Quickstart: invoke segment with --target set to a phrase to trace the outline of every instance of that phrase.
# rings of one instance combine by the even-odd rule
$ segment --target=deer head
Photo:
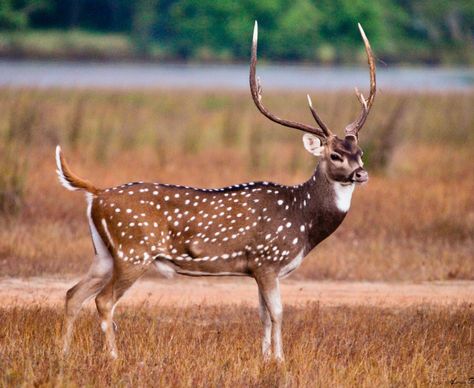
[[[310,111],[318,126],[313,126],[280,118],[270,112],[262,103],[262,91],[260,80],[256,75],[258,28],[257,22],[255,22],[251,54],[250,74],[249,79],[252,98],[260,112],[271,120],[284,126],[297,129],[306,132],[303,136],[303,142],[307,151],[320,158],[321,165],[329,179],[342,184],[363,183],[368,180],[368,173],[363,167],[362,157],[363,153],[359,145],[358,135],[366,120],[374,101],[376,90],[376,77],[375,62],[370,44],[361,25],[357,24],[365,45],[370,73],[370,91],[367,99],[355,88],[356,95],[361,105],[361,113],[355,121],[346,126],[344,138],[338,138],[321,119],[313,106],[310,96],[307,96]]]

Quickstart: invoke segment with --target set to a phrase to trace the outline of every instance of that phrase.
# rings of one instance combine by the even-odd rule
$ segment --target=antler
[[[249,76],[250,88],[253,100],[260,112],[268,118],[273,121],[284,126],[294,128],[302,131],[311,133],[324,140],[331,135],[331,133],[318,116],[312,105],[308,95],[308,101],[310,105],[310,109],[316,121],[321,128],[315,127],[305,124],[287,120],[278,117],[267,110],[263,105],[261,101],[262,97],[262,90],[260,80],[256,75],[257,50],[258,30],[258,25],[255,21],[251,53],[250,74]]]
[[[326,137],[329,137],[333,135],[331,131],[329,129],[323,122],[318,115],[316,111],[313,106],[311,98],[308,93],[307,98],[309,107],[313,117],[323,131]]]
[[[373,104],[376,92],[376,72],[375,63],[372,51],[370,44],[362,27],[359,22],[358,26],[360,33],[364,42],[367,55],[368,59],[368,63],[370,72],[370,91],[368,99],[365,99],[363,95],[359,91],[357,88],[355,89],[356,95],[358,99],[362,106],[362,110],[357,120],[350,124],[346,126],[345,130],[346,136],[351,135],[358,139],[358,133],[364,124],[370,111],[372,104]]]

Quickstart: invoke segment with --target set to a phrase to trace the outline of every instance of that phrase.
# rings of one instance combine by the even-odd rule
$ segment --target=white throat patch
[[[338,182],[334,182],[333,184],[335,195],[335,202],[338,209],[342,212],[346,212],[350,209],[351,200],[355,185],[354,183],[347,185],[343,185]]]

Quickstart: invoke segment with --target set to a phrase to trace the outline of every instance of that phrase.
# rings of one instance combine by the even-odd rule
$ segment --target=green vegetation
[[[131,40],[128,36],[121,34],[102,34],[94,32],[89,32],[81,30],[71,30],[67,31],[55,30],[39,31],[30,30],[26,31],[17,31],[0,33],[0,55],[18,58],[51,58],[86,59],[90,58],[99,59],[112,59],[129,58],[134,55],[134,47]]]
[[[139,58],[163,60],[237,61],[247,60],[253,20],[258,20],[261,27],[260,54],[270,60],[305,61],[324,63],[351,63],[364,60],[360,39],[356,26],[357,21],[362,23],[380,58],[386,62],[453,63],[474,64],[474,2],[467,0],[382,0],[375,2],[360,0],[200,0],[143,0],[131,2],[123,0],[68,1],[54,0],[3,0],[0,5],[0,55],[41,57],[48,56],[70,58]],[[53,48],[47,48],[43,41],[54,41]],[[38,37],[37,42],[31,37],[32,33]]]

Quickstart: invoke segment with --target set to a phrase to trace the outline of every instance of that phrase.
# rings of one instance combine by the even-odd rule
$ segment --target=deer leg
[[[128,267],[127,271],[115,269],[112,278],[97,296],[96,299],[96,305],[101,321],[101,328],[105,334],[106,340],[107,348],[112,358],[115,359],[118,357],[118,353],[116,345],[113,317],[115,307],[118,301],[133,284],[145,271],[143,267]]]
[[[116,280],[115,272],[112,278],[97,296],[95,300],[97,308],[101,321],[101,328],[104,333],[106,337],[107,347],[110,353],[111,357],[115,359],[118,356],[115,341],[115,334],[112,327],[113,323],[112,322],[113,309],[114,305],[113,300],[113,294],[114,284]]]
[[[87,275],[73,287],[67,291],[66,295],[65,310],[65,319],[63,339],[63,354],[67,355],[70,345],[74,323],[77,316],[85,302],[99,293],[111,277],[113,264],[111,257],[102,257],[96,256],[96,257]]]
[[[270,315],[266,306],[264,298],[259,287],[259,312],[260,318],[262,322],[264,331],[263,335],[262,346],[262,350],[263,356],[265,360],[269,359],[271,356],[271,336],[272,324],[271,320]]]
[[[267,276],[261,279],[257,279],[259,290],[262,296],[269,314],[271,322],[271,338],[273,357],[278,361],[283,361],[284,359],[283,351],[282,347],[281,330],[283,312],[280,295],[279,282],[278,278],[275,276]]]

